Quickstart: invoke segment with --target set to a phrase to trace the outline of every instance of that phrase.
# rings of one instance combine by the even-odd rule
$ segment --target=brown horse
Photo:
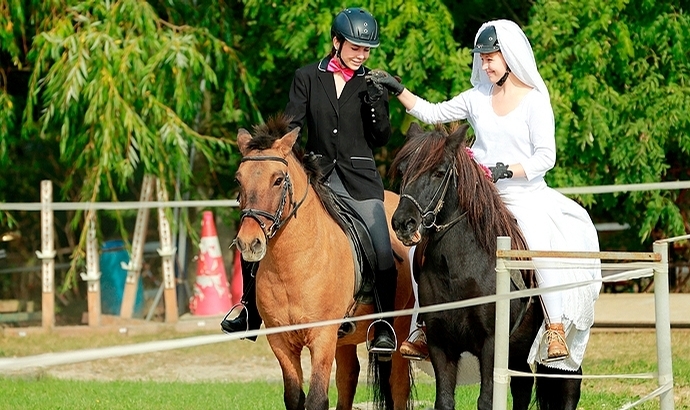
[[[244,215],[251,213],[253,217],[243,217],[235,243],[246,261],[261,261],[256,276],[256,288],[258,309],[267,327],[303,324],[374,313],[373,305],[356,304],[354,298],[356,283],[355,262],[347,234],[327,210],[328,200],[318,192],[324,188],[308,171],[295,144],[299,129],[288,132],[288,121],[281,117],[270,120],[266,125],[256,126],[254,138],[247,130],[239,129],[237,140],[243,158],[235,176],[240,188],[240,206]],[[281,366],[284,384],[284,402],[287,409],[325,409],[329,407],[328,390],[334,358],[336,363],[337,409],[351,409],[360,369],[356,345],[366,342],[369,321],[357,321],[354,333],[338,338],[338,324],[267,335],[270,346]],[[378,405],[390,409],[405,409],[409,407],[411,381],[408,361],[397,352],[386,363],[370,355],[370,366],[378,370],[374,395]],[[398,271],[396,309],[411,308],[415,302],[411,287],[408,250],[395,236],[388,224]],[[308,396],[303,392],[303,374],[300,357],[305,346],[311,353],[311,370]],[[399,344],[410,329],[410,316],[396,317],[394,326]],[[398,195],[386,191],[385,206],[389,221],[398,203]]]

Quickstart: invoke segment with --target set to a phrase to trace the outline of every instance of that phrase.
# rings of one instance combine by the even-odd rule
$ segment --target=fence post
[[[670,383],[670,388],[660,394],[660,410],[670,410],[674,409],[674,402],[671,341],[670,320],[670,305],[669,290],[668,267],[668,242],[655,242],[653,246],[653,252],[661,254],[661,261],[654,269],[655,314],[657,345],[658,377],[658,383],[660,387]]]
[[[510,380],[508,373],[509,340],[510,312],[510,299],[500,299],[496,301],[495,312],[495,336],[494,341],[495,345],[494,360],[493,410],[507,410],[507,397]],[[510,291],[510,274],[505,265],[505,260],[502,258],[496,258],[496,296],[509,295]],[[511,237],[497,237],[497,250],[511,250]]]
[[[41,229],[42,247],[41,251],[36,251],[37,257],[42,260],[42,326],[45,328],[53,328],[55,323],[55,297],[54,290],[55,262],[54,260],[56,253],[54,249],[54,216],[52,206],[52,182],[44,179],[41,183]]]
[[[178,321],[178,312],[175,277],[175,270],[174,265],[176,249],[172,245],[172,236],[170,223],[166,215],[166,208],[162,207],[158,207],[158,218],[160,242],[161,247],[158,252],[162,260],[162,267],[164,288],[165,316],[165,322],[174,323]],[[167,202],[168,198],[167,191],[162,181],[157,178],[157,197],[159,202]]]
[[[127,319],[132,318],[140,275],[142,267],[145,241],[148,228],[148,224],[150,209],[141,207],[138,211],[134,230],[130,260],[127,264],[122,263],[122,268],[128,271],[121,304],[120,312],[120,316]],[[142,190],[140,194],[140,202],[147,202],[151,200],[155,181],[155,176],[148,174],[143,177]]]
[[[80,274],[82,280],[87,281],[88,324],[90,326],[100,326],[101,312],[101,301],[100,278],[101,276],[99,258],[98,241],[96,233],[96,210],[87,211],[86,222],[88,225],[88,230],[86,248],[86,262],[87,268],[86,272]]]

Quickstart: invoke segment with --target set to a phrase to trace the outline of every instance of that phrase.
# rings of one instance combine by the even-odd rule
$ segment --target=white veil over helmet
[[[475,36],[475,44],[480,33],[487,27],[494,25],[499,47],[506,62],[511,71],[523,82],[528,85],[537,89],[548,97],[549,93],[547,88],[541,76],[538,71],[534,55],[528,39],[520,27],[512,21],[503,19],[486,22],[482,25]],[[482,68],[482,63],[479,53],[475,53],[473,59],[473,69],[471,77],[471,82],[473,86],[489,83],[491,82]]]

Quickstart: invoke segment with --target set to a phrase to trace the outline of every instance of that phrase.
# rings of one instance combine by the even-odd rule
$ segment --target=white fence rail
[[[534,377],[535,375],[511,371],[508,367],[510,304],[511,299],[525,296],[523,292],[510,292],[510,269],[526,268],[526,261],[513,261],[512,258],[539,257],[564,258],[596,258],[602,260],[618,260],[635,261],[636,270],[630,272],[638,275],[650,270],[653,272],[655,284],[654,288],[655,302],[657,354],[657,372],[658,388],[639,400],[624,407],[624,409],[631,408],[659,396],[661,410],[670,410],[674,409],[669,289],[668,272],[668,241],[659,241],[654,243],[654,253],[629,252],[571,252],[549,251],[514,251],[510,249],[511,239],[507,237],[498,237],[498,243],[496,269],[496,296],[501,298],[496,301],[496,320],[493,405],[493,410],[506,410],[510,377]],[[591,281],[568,285],[537,289],[542,293],[573,286],[588,286]],[[650,375],[639,375],[641,379]],[[536,375],[544,377],[551,377],[546,375]],[[576,376],[586,378],[590,376]]]

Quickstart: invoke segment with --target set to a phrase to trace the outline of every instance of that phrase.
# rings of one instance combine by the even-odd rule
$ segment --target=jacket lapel
[[[330,60],[330,57],[326,57],[319,62],[318,68],[317,77],[334,110],[338,112],[339,105],[338,100],[335,89],[335,84],[334,79],[332,73],[329,73],[326,69]]]
[[[361,67],[356,71],[354,75],[346,84],[343,90],[339,99],[339,104],[344,104],[354,95],[356,95],[361,85],[364,80],[365,71],[363,66],[359,66]]]

